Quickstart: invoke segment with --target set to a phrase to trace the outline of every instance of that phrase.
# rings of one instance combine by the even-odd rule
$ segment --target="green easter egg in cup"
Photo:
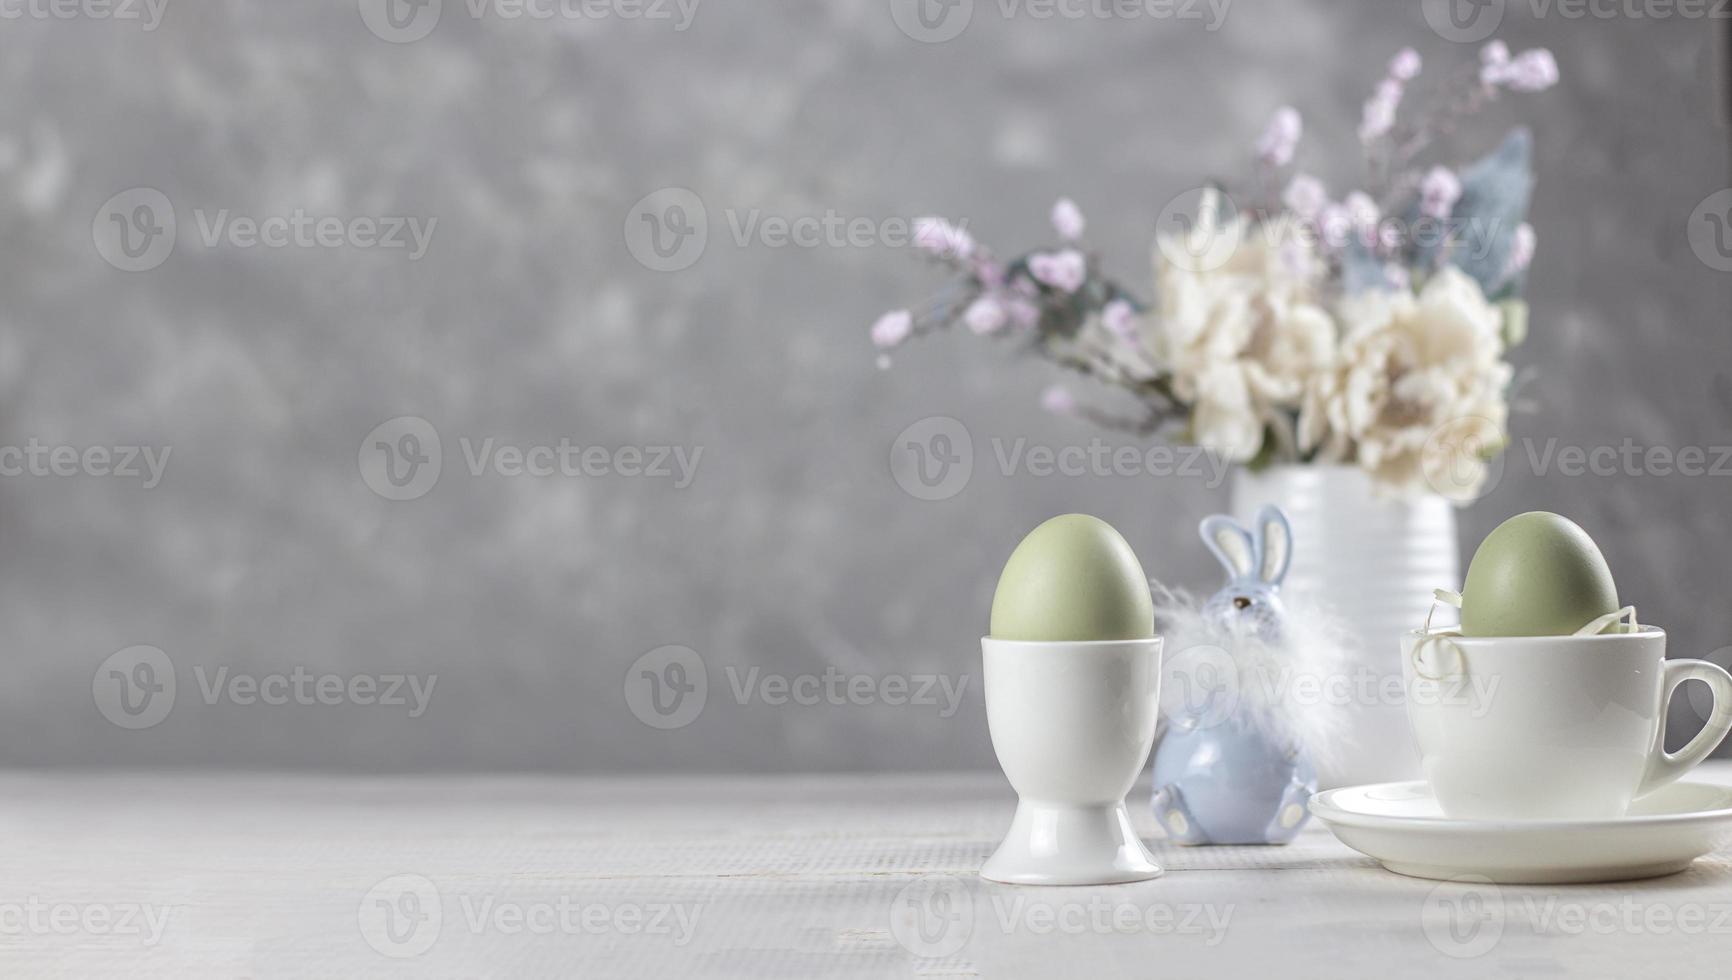
[[[1049,519],[1027,534],[1008,559],[1000,578],[991,608],[990,635],[993,639],[1025,641],[1097,641],[1153,638],[1153,603],[1147,578],[1129,543],[1108,523],[1090,515],[1070,514]]]
[[[1619,606],[1616,587],[1608,564],[1591,537],[1577,524],[1557,514],[1537,511],[1520,514],[1503,522],[1482,541],[1470,564],[1461,596],[1461,634],[1470,637],[1567,636],[1599,617],[1617,614]]]
[[[1019,800],[1008,831],[979,872],[987,880],[1022,885],[1089,885],[1148,880],[1163,872],[1138,836],[1124,800],[1145,765],[1158,726],[1162,640],[1153,634],[1153,599],[1141,566],[1126,540],[1107,523],[1088,515],[1070,514],[1050,519],[1029,532],[1012,552],[1000,575],[991,610],[990,635],[981,638],[983,694],[993,751]]]

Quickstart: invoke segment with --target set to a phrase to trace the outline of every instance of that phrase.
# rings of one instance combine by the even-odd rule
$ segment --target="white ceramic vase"
[[[1338,465],[1277,465],[1255,473],[1241,469],[1234,475],[1230,505],[1236,517],[1248,521],[1259,507],[1271,503],[1285,510],[1293,531],[1293,561],[1282,591],[1294,601],[1326,605],[1342,617],[1357,641],[1352,682],[1342,687],[1351,702],[1333,710],[1347,711],[1348,743],[1318,755],[1319,784],[1324,788],[1420,778],[1420,765],[1401,697],[1401,636],[1424,622],[1436,588],[1460,588],[1460,566],[1454,506],[1439,495],[1403,500],[1375,494],[1369,476],[1357,467]],[[1433,625],[1451,623],[1453,610],[1440,610]]]

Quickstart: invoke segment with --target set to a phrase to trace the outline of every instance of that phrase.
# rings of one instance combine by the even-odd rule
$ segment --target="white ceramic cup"
[[[1732,727],[1732,674],[1705,660],[1665,660],[1665,632],[1645,625],[1636,632],[1585,636],[1473,637],[1411,631],[1402,638],[1408,717],[1421,755],[1424,774],[1445,814],[1455,819],[1599,819],[1623,817],[1632,800],[1673,781],[1704,760]],[[1702,730],[1677,753],[1663,750],[1668,706],[1673,691],[1686,680],[1702,680],[1712,689],[1713,712]]]
[[[990,731],[997,758],[1020,799],[1009,832],[980,872],[988,880],[1021,884],[1099,884],[1140,880],[1158,876],[1162,871],[1134,832],[1124,801],[1151,752],[1158,716],[1162,640],[1044,642],[982,639],[985,697]]]

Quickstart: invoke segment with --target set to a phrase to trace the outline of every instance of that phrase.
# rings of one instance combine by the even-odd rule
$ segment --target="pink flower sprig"
[[[1371,98],[1363,106],[1359,137],[1362,143],[1369,145],[1386,135],[1394,125],[1398,109],[1405,92],[1406,84],[1416,78],[1421,69],[1421,58],[1413,48],[1404,48],[1394,56],[1388,66],[1387,75],[1378,83]]]
[[[1383,281],[1399,288],[1412,278],[1409,266],[1417,260],[1416,239],[1405,227],[1412,215],[1445,223],[1452,218],[1465,192],[1459,174],[1450,166],[1412,167],[1418,153],[1503,92],[1539,92],[1558,81],[1557,62],[1546,48],[1535,48],[1513,56],[1502,42],[1487,43],[1477,64],[1465,66],[1442,85],[1425,112],[1412,121],[1402,118],[1409,86],[1422,72],[1421,56],[1410,47],[1395,53],[1363,109],[1359,130],[1366,161],[1365,190],[1351,191],[1337,201],[1319,179],[1307,173],[1284,175],[1280,169],[1295,159],[1297,135],[1303,130],[1297,112],[1287,107],[1278,110],[1257,143],[1257,190],[1261,190],[1261,209],[1246,212],[1252,221],[1296,221],[1330,264],[1332,277],[1345,277],[1344,263],[1354,263],[1354,282],[1366,282],[1366,258],[1384,262]],[[1434,266],[1451,258],[1447,248],[1428,253],[1426,263]]]
[[[1303,132],[1303,120],[1297,110],[1290,106],[1282,106],[1276,111],[1256,145],[1259,180],[1264,208],[1271,211],[1276,210],[1276,195],[1282,172],[1292,163]]]
[[[1484,88],[1491,91],[1504,87],[1516,92],[1541,92],[1556,84],[1559,78],[1559,71],[1553,55],[1547,48],[1530,49],[1512,57],[1504,42],[1493,40],[1482,49],[1479,79]]]
[[[912,246],[957,275],[958,279],[917,308],[893,310],[879,317],[870,328],[869,335],[874,347],[880,351],[879,367],[889,367],[888,352],[921,335],[946,326],[969,311],[983,292],[1002,282],[1003,269],[965,227],[941,217],[927,216],[914,220]],[[1000,326],[991,322],[986,310],[981,309],[968,318],[978,332],[990,332]],[[1008,320],[1016,311],[1007,307],[1004,312]]]
[[[1420,210],[1423,215],[1440,220],[1448,218],[1463,191],[1462,183],[1455,173],[1446,167],[1434,166],[1420,182]]]
[[[1277,110],[1257,144],[1258,157],[1269,168],[1282,168],[1291,163],[1303,131],[1302,117],[1292,106],[1283,106]]]
[[[1050,219],[1055,230],[1063,241],[1073,243],[1081,240],[1086,228],[1086,222],[1078,206],[1070,198],[1061,198],[1055,204],[1051,212]]]
[[[1554,56],[1547,48],[1533,48],[1512,57],[1505,42],[1492,40],[1481,48],[1479,65],[1469,67],[1456,76],[1427,111],[1410,125],[1394,129],[1389,136],[1394,148],[1385,161],[1378,162],[1374,169],[1380,184],[1406,169],[1417,155],[1436,140],[1451,133],[1464,121],[1495,100],[1501,90],[1523,93],[1542,92],[1556,84],[1560,76]],[[1400,192],[1402,188],[1393,186],[1386,191]]]
[[[1031,254],[1025,261],[1030,274],[1037,282],[1066,294],[1075,294],[1088,278],[1088,263],[1086,257],[1079,251],[1073,248],[1054,252],[1039,252]]]
[[[923,335],[960,324],[977,336],[1025,337],[1029,351],[1092,380],[1134,394],[1143,406],[1141,416],[1116,416],[1077,404],[1066,388],[1053,388],[1044,401],[1051,411],[1084,417],[1101,425],[1150,435],[1185,412],[1164,379],[1133,370],[1133,366],[1146,361],[1140,330],[1140,305],[1129,292],[1099,274],[1098,263],[1082,243],[1087,221],[1075,202],[1065,197],[1055,203],[1049,216],[1061,246],[1035,250],[1004,264],[960,226],[937,216],[917,220],[912,244],[953,273],[953,282],[920,306],[891,311],[879,317],[868,332],[882,367],[890,367],[889,352]]]
[[[978,335],[996,334],[1010,328],[1033,329],[1049,317],[1061,324],[1067,314],[1075,315],[1080,299],[1084,314],[1095,312],[1084,292],[1113,298],[1123,292],[1117,286],[1097,279],[1088,256],[1078,247],[1087,223],[1081,211],[1072,200],[1063,197],[1054,206],[1050,215],[1055,231],[1068,245],[1058,249],[1034,251],[1007,266],[1002,264],[963,227],[938,216],[917,219],[913,239],[914,246],[958,274],[958,281],[919,310],[896,310],[881,317],[872,327],[871,338],[880,350],[888,351],[921,334],[960,321]]]
[[[964,226],[955,225],[941,217],[922,217],[914,222],[913,245],[940,258],[964,260],[974,257],[977,246],[972,236]]]
[[[913,316],[910,310],[903,309],[885,313],[873,324],[870,333],[873,344],[881,350],[888,350],[897,347],[911,335],[913,328]]]

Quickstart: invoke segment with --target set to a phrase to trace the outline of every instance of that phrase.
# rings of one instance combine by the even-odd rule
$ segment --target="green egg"
[[[1140,639],[1153,637],[1153,606],[1148,581],[1130,545],[1111,525],[1090,515],[1072,514],[1052,518],[1032,530],[1013,551],[1000,577],[991,611],[990,635],[997,639],[1028,641],[1077,641]]]
[[[1589,535],[1578,524],[1549,512],[1527,512],[1504,521],[1483,540],[1470,563],[1462,594],[1461,625],[1464,636],[1535,636],[1572,634],[1595,618],[1619,610],[1616,586],[1607,562]]]

